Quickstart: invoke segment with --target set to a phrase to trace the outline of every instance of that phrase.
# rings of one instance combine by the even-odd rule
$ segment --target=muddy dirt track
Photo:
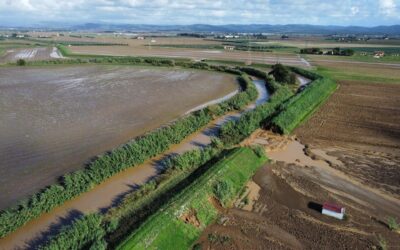
[[[68,172],[81,168],[86,161],[93,157],[117,146],[145,132],[156,128],[184,114],[189,110],[209,101],[229,94],[237,89],[235,77],[225,74],[175,70],[150,69],[126,67],[98,66],[58,67],[4,68],[0,69],[0,191],[0,209],[7,207],[19,200],[54,182],[56,178]]]
[[[371,84],[356,82],[341,82],[340,87],[334,94],[311,119],[296,130],[294,137],[282,137],[260,129],[243,144],[256,144],[264,146],[269,156],[274,162],[259,170],[252,179],[261,188],[252,208],[249,212],[241,208],[234,208],[223,212],[219,221],[206,229],[199,241],[203,249],[384,249],[383,244],[389,249],[400,249],[400,233],[389,230],[387,217],[400,217],[400,85]],[[342,205],[346,208],[346,218],[342,221],[321,215],[321,207],[324,202],[330,202]],[[293,140],[296,136],[299,141]]]

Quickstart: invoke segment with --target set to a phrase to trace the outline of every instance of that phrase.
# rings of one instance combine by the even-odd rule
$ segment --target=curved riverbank
[[[79,217],[82,213],[86,214],[91,212],[100,211],[104,212],[120,199],[126,194],[156,175],[161,165],[160,160],[172,154],[181,154],[190,150],[208,145],[211,141],[211,137],[217,133],[221,125],[229,121],[238,119],[243,112],[233,112],[222,117],[214,121],[201,130],[193,134],[178,145],[176,145],[162,155],[152,159],[141,165],[131,168],[112,177],[89,191],[53,210],[51,212],[31,221],[11,234],[0,240],[0,246],[5,249],[22,248],[27,248],[30,246],[34,246],[46,239],[46,235],[54,233],[54,228],[70,223],[73,218]],[[258,105],[263,103],[268,100],[268,93],[265,89],[265,82],[260,80],[255,82],[259,95],[255,105],[249,105],[246,110],[254,109]],[[44,233],[45,237],[40,235]]]

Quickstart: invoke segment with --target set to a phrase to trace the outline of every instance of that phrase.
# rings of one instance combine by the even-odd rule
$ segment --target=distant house
[[[385,56],[385,52],[383,51],[375,51],[374,54],[375,59],[376,58],[380,58]]]
[[[369,54],[366,52],[361,52],[360,55],[363,56],[367,56]]]
[[[341,220],[344,218],[345,212],[345,208],[335,204],[328,203],[324,203],[323,206],[322,210],[322,214],[330,216]]]
[[[235,46],[233,46],[225,45],[224,48],[224,50],[228,50],[233,51],[235,48]]]
[[[146,39],[142,36],[139,36],[135,39],[139,40],[143,40]]]

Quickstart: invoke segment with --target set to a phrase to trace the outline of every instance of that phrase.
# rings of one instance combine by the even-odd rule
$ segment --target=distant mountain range
[[[245,25],[237,25],[233,24],[227,25],[208,25],[204,24],[182,25],[154,25],[132,24],[110,24],[88,23],[83,25],[77,25],[70,27],[73,29],[80,30],[103,31],[121,31],[144,32],[200,32],[209,33],[213,32],[218,33],[264,33],[297,34],[321,34],[325,35],[330,34],[366,34],[370,35],[374,34],[378,35],[382,35],[386,34],[391,35],[400,35],[400,25],[368,27],[354,26],[332,26],[310,25],[295,24],[283,25],[253,24]]]
[[[400,25],[370,27],[352,26],[332,26],[312,25],[296,24],[280,25],[258,24],[238,25],[234,24],[224,25],[210,25],[204,24],[182,25],[158,25],[136,24],[118,24],[96,23],[89,23],[78,25],[55,23],[41,23],[43,24],[31,28],[33,29],[68,30],[89,31],[102,32],[106,31],[115,32],[173,32],[218,33],[267,33],[290,34],[313,34],[328,35],[337,34],[341,35],[350,34],[383,35],[400,35]],[[20,29],[28,29],[26,26]]]

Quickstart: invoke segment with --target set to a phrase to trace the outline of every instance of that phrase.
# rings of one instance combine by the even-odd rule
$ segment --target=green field
[[[370,82],[376,83],[395,84],[399,84],[400,82],[400,77],[395,75],[389,75],[385,76],[372,72],[357,72],[350,70],[352,69],[347,70],[343,70],[335,68],[329,67],[325,67],[319,66],[321,67],[317,67],[317,72],[320,74],[338,81],[343,80],[355,81]]]
[[[231,201],[238,195],[248,180],[258,168],[262,166],[268,159],[264,156],[258,156],[251,148],[236,148],[226,158],[218,162],[213,166],[209,170],[176,196],[161,209],[151,217],[135,232],[119,245],[117,249],[188,249],[195,241],[201,233],[203,229],[217,218],[218,212],[210,200],[215,196],[214,191],[217,184],[222,182],[227,183],[231,191],[229,197]],[[198,225],[186,222],[182,218],[190,214],[194,217],[194,221],[198,220]]]

